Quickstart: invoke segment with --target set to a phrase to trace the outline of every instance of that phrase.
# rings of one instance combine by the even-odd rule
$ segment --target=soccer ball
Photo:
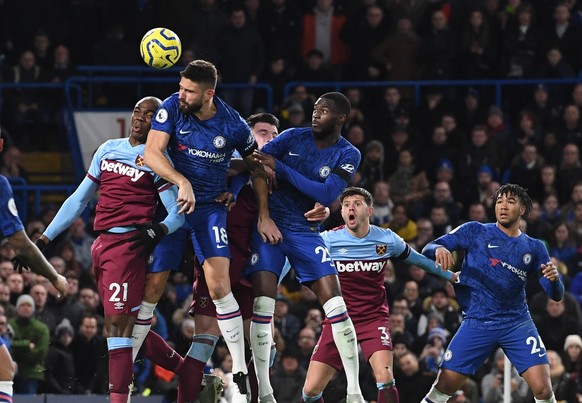
[[[165,69],[174,65],[179,59],[181,55],[181,43],[179,37],[172,31],[166,28],[159,27],[149,30],[143,37],[140,44],[140,52],[143,59],[149,66],[159,69]]]

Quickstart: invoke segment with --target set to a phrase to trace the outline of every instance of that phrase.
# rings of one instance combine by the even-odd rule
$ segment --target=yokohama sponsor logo
[[[367,261],[358,260],[354,261],[335,261],[336,268],[338,272],[379,272],[383,270],[386,264],[386,260],[378,261]]]
[[[226,155],[225,153],[212,152],[210,151],[188,148],[188,154],[198,157],[199,157],[212,160],[212,162],[221,162],[225,159]]]
[[[124,164],[120,162],[110,162],[104,159],[101,163],[101,171],[111,172],[130,177],[132,182],[135,182],[141,178],[145,173],[145,171],[142,171],[130,166]]]

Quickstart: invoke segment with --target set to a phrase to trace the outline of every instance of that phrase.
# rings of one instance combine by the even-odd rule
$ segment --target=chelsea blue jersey
[[[197,203],[214,203],[215,197],[227,190],[227,169],[234,150],[238,150],[243,158],[251,153],[256,147],[254,138],[247,123],[242,119],[238,112],[217,97],[213,98],[216,109],[216,114],[208,120],[201,120],[190,114],[182,114],[179,110],[179,93],[174,93],[163,102],[152,122],[152,129],[170,134],[170,139],[168,145],[168,153],[174,165],[175,169],[183,175],[191,182]]]
[[[19,217],[16,205],[13,197],[13,193],[8,181],[5,177],[0,175],[0,235],[7,237],[19,231],[24,229],[23,225]]]
[[[451,251],[463,249],[465,253],[460,276],[460,282],[455,285],[456,297],[463,311],[464,321],[469,321],[472,326],[480,328],[495,328],[513,325],[531,318],[526,302],[525,286],[528,275],[536,275],[541,269],[541,265],[551,261],[547,250],[542,242],[523,233],[517,237],[510,237],[502,231],[493,223],[484,224],[477,222],[469,222],[458,227],[449,233],[438,238],[433,243],[444,246]]]
[[[318,149],[310,126],[309,128],[291,128],[284,131],[270,142],[264,145],[261,151],[271,155],[286,166],[309,180],[321,183],[335,181],[338,185],[333,190],[333,197],[334,201],[339,196],[358,167],[360,162],[360,153],[351,143],[341,136],[335,144],[322,149]],[[312,222],[308,222],[304,216],[305,212],[312,209],[317,200],[306,195],[301,189],[294,186],[287,180],[277,175],[277,187],[269,199],[270,215],[277,225],[291,230],[304,231],[319,231],[318,226]]]

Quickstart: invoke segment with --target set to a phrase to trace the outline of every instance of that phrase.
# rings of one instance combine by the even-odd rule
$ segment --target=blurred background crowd
[[[281,128],[309,125],[313,101],[335,81],[391,81],[390,86],[346,86],[343,91],[353,104],[343,135],[362,152],[362,162],[352,184],[366,188],[374,195],[374,224],[392,229],[419,251],[430,241],[469,219],[483,222],[493,220],[491,195],[502,183],[516,183],[526,188],[534,201],[532,213],[521,222],[523,231],[544,241],[560,269],[568,292],[563,302],[548,301],[534,278],[528,284],[528,303],[550,356],[552,376],[558,400],[581,402],[582,382],[578,377],[582,360],[582,167],[580,156],[582,141],[582,85],[574,82],[582,67],[582,4],[575,0],[327,0],[305,1],[277,0],[146,0],[124,1],[64,0],[0,0],[0,83],[58,83],[82,73],[76,70],[78,65],[142,65],[137,46],[145,31],[157,25],[173,29],[182,40],[182,66],[199,57],[217,63],[222,83],[269,84],[274,92],[274,112],[281,120]],[[52,264],[69,278],[71,293],[59,303],[49,282],[28,272],[13,272],[8,243],[0,241],[0,334],[10,346],[20,378],[28,380],[35,392],[66,393],[107,393],[106,345],[101,332],[103,315],[91,268],[90,246],[94,238],[90,220],[78,219],[48,252]],[[441,355],[461,320],[453,289],[418,269],[395,266],[386,270],[385,281],[390,306],[396,380],[402,402],[419,402],[434,380]],[[292,272],[282,283],[274,317],[278,355],[273,371],[274,396],[280,401],[298,401],[310,355],[320,333],[323,313],[312,292],[297,284]],[[21,153],[67,149],[58,112],[63,106],[63,95],[31,88],[8,88],[1,99],[1,122],[10,146],[1,156],[0,174],[28,180]],[[192,251],[186,251],[182,270],[173,274],[156,312],[154,330],[173,343],[180,355],[187,352],[194,323],[187,313],[191,302]],[[503,354],[495,354],[466,387],[451,399],[456,402],[499,402],[502,395]],[[136,365],[136,390],[175,394],[176,381],[172,375],[142,359]],[[245,115],[265,109],[264,95],[251,89],[219,90],[219,94]],[[539,84],[508,86],[500,105],[495,103],[493,87],[485,85],[445,86],[442,80],[539,79]],[[93,93],[96,106],[130,110],[136,99],[110,87]],[[47,203],[38,217],[28,217],[27,232],[34,241],[53,218],[58,206]],[[33,359],[22,353],[29,330],[47,332],[46,344]],[[216,373],[228,374],[232,363],[226,347],[219,343],[212,360]],[[345,396],[345,381],[340,373],[326,390],[324,399],[334,402]],[[523,380],[514,374],[511,399],[515,402],[533,401]],[[364,363],[361,378],[365,396],[373,401],[376,395],[373,377]],[[423,87],[419,97],[398,81],[439,80]],[[340,225],[339,204],[334,204],[323,229]],[[163,98],[177,89],[178,73],[175,83],[152,94]],[[572,78],[572,84],[548,84],[546,79]],[[289,81],[299,82],[287,95],[283,90]],[[320,86],[301,85],[318,81]]]

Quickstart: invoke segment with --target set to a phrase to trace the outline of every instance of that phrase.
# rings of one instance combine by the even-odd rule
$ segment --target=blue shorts
[[[529,319],[519,324],[501,329],[477,329],[463,322],[456,333],[443,356],[441,367],[450,370],[467,375],[474,375],[478,369],[484,362],[498,347],[502,348],[509,359],[520,375],[532,366],[549,363],[546,350],[533,321]]]
[[[226,207],[222,204],[212,204],[196,205],[194,212],[186,215],[186,221],[182,227],[171,234],[164,236],[157,246],[148,265],[148,273],[160,272],[179,269],[187,239],[191,238],[195,253],[201,263],[209,257],[224,257],[230,259],[230,251],[226,229]]]
[[[257,271],[270,271],[279,277],[285,265],[286,256],[296,273],[298,280],[302,283],[312,282],[328,275],[337,275],[337,271],[322,237],[318,232],[297,232],[280,229],[284,240],[275,246],[263,241],[256,229],[251,240],[251,253],[245,269],[245,275],[250,276]]]

